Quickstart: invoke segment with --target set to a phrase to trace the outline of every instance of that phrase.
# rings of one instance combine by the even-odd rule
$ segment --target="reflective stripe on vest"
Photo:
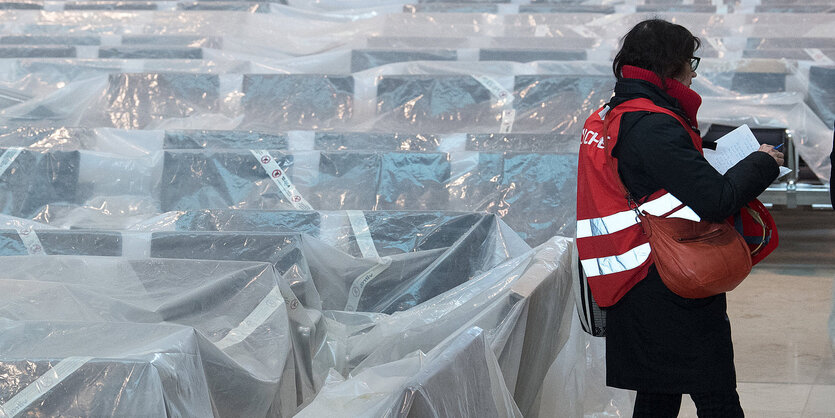
[[[640,267],[649,257],[651,250],[649,243],[643,243],[621,254],[580,260],[587,277],[592,277],[623,272]],[[632,209],[603,217],[581,220],[577,224],[577,238],[598,237],[617,232],[639,224],[640,220]],[[666,214],[683,203],[669,192],[664,194],[639,206],[640,211],[657,216]],[[689,206],[685,207],[667,216],[685,219],[697,222],[701,219]]]
[[[605,257],[580,260],[584,271],[587,277],[591,277],[622,272],[636,268],[642,265],[648,258],[651,252],[650,244],[647,242],[629,250],[623,254]]]
[[[585,219],[577,221],[577,238],[583,238],[611,234],[625,229],[639,223],[639,220],[633,210],[627,210],[610,215],[598,218]],[[670,193],[666,193],[661,196],[645,203],[639,206],[640,210],[656,216],[661,216],[683,203]],[[669,215],[668,217],[681,218],[697,222],[701,219],[690,207],[684,206],[683,208]]]

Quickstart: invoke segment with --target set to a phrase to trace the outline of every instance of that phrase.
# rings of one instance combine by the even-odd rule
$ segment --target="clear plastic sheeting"
[[[565,74],[517,75],[512,81],[512,85],[504,86],[503,79],[489,75],[472,77],[468,75],[381,76],[377,84],[377,106],[379,120],[375,124],[375,129],[398,131],[427,131],[436,126],[461,132],[478,132],[478,126],[486,127],[500,123],[496,130],[506,129],[516,132],[557,132],[563,134],[579,134],[578,120],[582,114],[589,113],[610,98],[613,81],[613,77]]]
[[[416,61],[390,64],[351,74],[303,74],[154,72],[89,75],[74,81],[44,81],[43,94],[31,98],[28,89],[19,92],[12,90],[4,96],[10,105],[0,112],[0,122],[12,129],[67,127],[173,130],[209,129],[214,130],[257,131],[270,135],[295,130],[326,130],[389,134],[513,133],[517,134],[548,133],[570,137],[579,135],[582,119],[611,97],[614,80],[606,66],[587,61],[538,61],[530,63]],[[828,179],[827,147],[831,142],[832,99],[828,97],[827,66],[811,65],[792,66],[777,60],[739,58],[735,60],[705,58],[695,85],[705,100],[699,118],[704,125],[747,123],[754,127],[791,129],[800,156],[823,181]],[[786,114],[784,104],[792,103],[793,109]],[[48,86],[62,84],[61,88],[50,90]],[[241,65],[231,64],[220,67],[235,68]],[[23,85],[19,79],[9,85]]]
[[[320,310],[322,304],[302,248],[301,237],[296,234],[194,232],[162,232],[146,235],[123,234],[133,242],[133,252],[137,247],[148,249],[148,256],[155,258],[180,259],[265,261],[271,263],[279,274],[277,296],[283,297],[288,308],[288,320],[290,327],[290,338],[294,352],[295,372],[294,378],[296,398],[285,398],[282,402],[294,406],[298,403],[307,402],[315,396],[318,378],[315,367],[322,368],[318,363],[327,362],[316,358],[329,358],[328,353],[323,352],[324,330],[318,323],[322,316],[314,310]]]
[[[494,151],[577,153],[580,144],[573,135],[562,135],[549,132],[541,133],[386,133],[331,131],[304,131],[266,132],[255,130],[127,130],[110,128],[30,127],[21,128],[0,130],[0,144],[6,147],[22,147],[37,150],[81,150],[132,155],[141,155],[161,150],[240,149],[260,149],[306,151],[408,151],[431,152],[466,151]]]
[[[307,411],[312,413],[339,404],[346,408],[358,402],[362,407],[390,409],[396,406],[407,382],[420,378],[420,363],[408,358],[410,353],[430,353],[449,339],[475,326],[484,329],[487,341],[498,360],[504,382],[522,412],[527,415],[537,415],[546,370],[563,348],[568,337],[568,325],[575,314],[570,301],[570,265],[573,256],[569,239],[554,239],[523,255],[512,259],[468,282],[411,309],[388,316],[341,312],[326,312],[329,326],[329,343],[342,348],[344,363],[338,362],[322,390]],[[464,383],[478,397],[488,396],[498,402],[502,400],[502,387],[493,377]],[[458,392],[456,381],[448,382],[449,377],[437,377],[447,391],[438,398],[444,402],[470,391]],[[456,364],[455,369],[475,362],[490,367],[491,359],[452,356],[448,361]],[[379,380],[382,369],[394,372],[391,382],[380,387]],[[437,396],[439,388],[432,388],[425,396]],[[488,404],[461,406],[477,408],[493,408]],[[398,366],[403,361],[413,364],[412,368]],[[344,383],[335,374],[350,376]],[[415,397],[415,393],[406,393],[405,398]],[[354,388],[367,388],[360,392],[354,392]],[[368,391],[381,393],[369,397]],[[426,378],[436,372],[425,372]]]
[[[808,91],[807,102],[813,111],[819,116],[827,126],[831,126],[835,125],[835,91],[832,87],[835,83],[835,64],[827,66],[811,66],[809,69],[809,87]]]
[[[38,1],[3,2],[0,12],[0,263],[0,375],[0,415],[158,416],[327,416],[607,417],[627,415],[633,401],[626,392],[605,387],[603,342],[581,332],[570,292],[577,261],[570,238],[574,233],[577,155],[583,120],[613,95],[611,64],[621,36],[648,14],[686,25],[702,40],[701,65],[692,87],[704,98],[698,115],[703,133],[713,124],[789,129],[796,152],[822,182],[829,180],[834,108],[835,16],[827,5],[757,1],[730,4],[714,1],[504,1],[472,2],[324,0],[308,1]]]
[[[286,306],[277,287],[277,276],[271,264],[261,263],[171,260],[131,260],[109,257],[53,256],[34,261],[28,257],[5,257],[0,275],[2,306],[2,367],[8,371],[23,370],[22,378],[4,381],[2,408],[10,417],[22,413],[65,413],[76,410],[79,415],[118,415],[119,410],[131,415],[143,409],[131,409],[140,403],[177,415],[265,416],[268,411],[289,413],[296,404],[281,405],[280,385],[294,392],[292,377],[285,379],[285,366],[292,372],[291,349]]]
[[[194,413],[212,415],[208,386],[199,358],[198,338],[191,329],[182,326],[158,324],[93,323],[70,321],[11,321],[3,319],[2,323],[3,357],[0,366],[3,374],[10,377],[2,384],[2,416],[17,416],[21,414],[96,416],[132,415],[138,411],[157,416],[165,416],[168,412],[188,415]],[[119,341],[101,349],[91,347],[90,341]],[[176,389],[180,382],[189,384],[188,392]],[[66,353],[69,347],[80,354]]]
[[[112,126],[130,129],[141,129],[147,127],[156,120],[164,118],[184,118],[196,113],[215,113],[219,105],[219,79],[217,75],[195,74],[121,74],[108,76],[108,88],[90,106],[92,111],[86,113],[81,126]]]
[[[821,180],[828,180],[827,148],[832,129],[832,107],[825,69],[832,66],[833,17],[823,13],[745,5],[603,4],[568,5],[499,3],[453,5],[455,13],[427,12],[444,4],[422,3],[402,14],[403,1],[372,7],[356,2],[331,1],[285,5],[263,3],[256,14],[248,11],[152,10],[79,12],[62,10],[57,2],[49,2],[48,11],[6,10],[0,40],[8,58],[0,59],[0,123],[15,126],[39,125],[142,128],[256,129],[260,130],[317,129],[414,132],[554,132],[576,135],[582,118],[611,94],[609,64],[621,35],[650,11],[668,20],[688,23],[702,39],[702,64],[696,90],[708,99],[726,103],[714,116],[699,118],[703,123],[734,124],[745,118],[757,121],[778,110],[768,102],[776,96],[803,97],[792,114],[754,127],[777,127],[791,129],[801,156]],[[488,7],[479,12],[460,8]],[[547,68],[561,63],[560,72]],[[223,10],[224,1],[211,7]],[[61,24],[53,23],[60,12]]]
[[[405,62],[348,75],[330,74],[260,74],[246,73],[208,74],[173,72],[153,72],[92,75],[77,81],[44,82],[63,86],[49,93],[14,104],[13,100],[0,114],[0,122],[11,127],[110,127],[126,129],[214,129],[255,130],[268,132],[317,129],[374,132],[444,133],[467,132],[554,132],[579,136],[579,119],[604,103],[611,95],[614,78],[609,75],[591,75],[598,70],[593,65],[579,61],[574,66],[559,68],[541,68],[535,65],[479,63],[481,74],[472,74],[474,67],[463,63],[433,63],[431,68]]]
[[[210,148],[160,150],[150,144],[163,140],[161,133],[101,130],[33,130],[12,131],[0,141],[31,144],[28,149],[4,148],[17,156],[0,179],[10,179],[0,185],[0,201],[9,215],[35,220],[61,227],[121,228],[164,212],[217,208],[240,209],[308,209],[299,202],[303,201],[316,210],[408,210],[483,211],[499,214],[528,244],[538,245],[554,235],[573,235],[577,142],[567,135],[452,135],[436,148],[456,147],[461,151],[439,152],[349,150],[321,151],[266,150],[276,167],[267,169],[250,149]],[[275,141],[276,136],[253,137],[244,132],[244,147]],[[363,138],[363,134],[352,134],[362,142],[358,148],[372,147],[373,138]],[[190,143],[213,140],[203,133],[195,131]],[[110,137],[114,138],[106,153],[95,150]],[[41,165],[26,165],[29,160],[42,161]],[[181,132],[176,141],[188,144]],[[125,150],[113,149],[120,141]],[[541,148],[563,152],[535,151]],[[466,149],[492,149],[488,151],[470,151]],[[511,151],[518,147],[532,151]],[[315,145],[315,136],[308,136]],[[237,140],[223,140],[229,144]]]
[[[19,228],[6,230],[0,229],[0,256],[28,255],[37,249],[32,245],[40,245],[38,251],[50,255],[76,255],[99,256],[118,256],[122,254],[122,235],[118,232],[50,230],[30,230],[35,232],[37,239],[26,237],[29,228]]]
[[[398,295],[424,295],[390,314],[368,312],[360,303],[356,313],[345,309],[341,300],[333,309],[327,295],[352,294],[334,280],[334,274],[349,284],[381,260],[351,256],[317,238],[302,246],[296,234],[256,232],[178,232],[28,231],[47,242],[50,234],[64,235],[63,242],[45,246],[48,252],[89,252],[81,238],[121,237],[122,257],[148,252],[153,259],[54,256],[33,264],[28,257],[4,257],[6,296],[4,318],[18,322],[59,320],[79,320],[82,328],[102,323],[125,322],[144,324],[177,323],[195,334],[206,374],[205,379],[217,415],[226,416],[246,401],[259,417],[266,407],[290,409],[319,398],[316,394],[328,381],[328,369],[347,376],[381,362],[395,361],[416,350],[430,351],[438,344],[472,326],[484,328],[491,353],[481,364],[492,376],[486,400],[501,392],[506,399],[498,410],[535,410],[545,371],[568,339],[567,326],[574,314],[571,293],[571,240],[554,238],[533,252],[493,216],[469,214],[412,214],[371,212],[365,228],[343,237],[334,232],[345,228],[326,218],[337,243],[364,254],[369,243],[395,268],[399,260],[412,268],[424,264],[423,271],[402,271],[394,275],[418,290],[420,281],[443,283],[444,288],[430,293],[393,292]],[[448,393],[449,368],[441,359],[425,377],[448,389],[412,394],[417,399]],[[50,358],[103,356],[97,349],[73,348],[73,353],[56,353]],[[215,261],[189,261],[181,258],[256,260],[271,264]],[[417,400],[417,408],[449,402],[443,398]],[[479,222],[494,226],[487,239],[478,228]],[[323,309],[314,307],[318,303],[310,293],[321,292]],[[256,392],[239,400],[238,391]],[[468,383],[480,387],[485,383],[475,378]],[[457,277],[470,278],[462,283],[450,282]],[[382,275],[371,280],[391,281]],[[381,294],[371,300],[386,300]],[[234,372],[235,380],[223,374]],[[179,386],[190,380],[176,380]],[[501,234],[510,233],[506,242]]]
[[[414,353],[402,359],[368,368],[347,380],[336,374],[330,376],[317,400],[299,413],[297,417],[317,417],[325,415],[341,417],[392,417],[399,416],[422,417],[455,416],[500,417],[522,417],[521,413],[515,405],[503,381],[495,356],[490,350],[481,328],[473,327],[427,353]]]
[[[173,258],[247,259],[258,256],[257,261],[277,262],[277,257],[295,259],[291,265],[300,277],[295,280],[302,282],[307,275],[312,277],[311,285],[294,285],[294,291],[308,308],[344,311],[349,303],[356,311],[389,313],[411,308],[449,290],[508,259],[522,255],[529,247],[495,215],[473,213],[372,211],[368,212],[325,212],[206,210],[169,213],[133,226],[134,230],[145,231],[175,230],[181,232],[155,232],[150,235],[151,255]],[[355,282],[368,271],[379,267],[372,280],[361,285]],[[301,298],[300,291],[309,294],[316,293],[315,299]],[[276,264],[277,269],[283,273],[291,269]],[[292,235],[300,232],[307,234],[298,238]],[[285,245],[279,245],[273,240],[281,240]]]
[[[14,160],[7,163],[0,184],[0,191],[3,195],[2,204],[2,213],[18,217],[30,218],[36,216],[37,211],[43,206],[43,202],[53,202],[72,203],[77,195],[80,156],[78,152],[56,152],[44,153],[25,150],[5,149],[0,148],[0,155],[4,156],[6,161],[15,156]]]
[[[344,125],[351,118],[353,111],[354,80],[351,76],[305,75],[264,75],[252,74],[243,76],[241,91],[242,96],[241,105],[245,114],[240,128],[249,129],[273,129],[277,127],[286,127],[290,129],[325,129]]]
[[[579,318],[575,315],[571,320],[569,338],[555,360],[547,371],[544,382],[540,410],[548,412],[539,416],[562,417],[566,416],[599,418],[629,416],[633,408],[634,400],[634,392],[627,391],[606,386],[605,371],[605,338],[593,337],[582,331]]]

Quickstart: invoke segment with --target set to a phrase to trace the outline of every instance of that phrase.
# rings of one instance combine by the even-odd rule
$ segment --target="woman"
[[[594,297],[606,313],[607,385],[637,391],[633,417],[677,417],[683,393],[691,396],[701,417],[743,417],[737,393],[730,325],[726,312],[725,294],[699,299],[684,299],[666,288],[652,262],[648,241],[618,184],[619,178],[642,208],[662,204],[672,208],[683,202],[693,213],[694,220],[722,221],[756,198],[778,176],[783,154],[764,144],[722,176],[703,159],[696,115],[702,98],[689,88],[700,60],[693,55],[701,42],[682,26],[656,19],[640,22],[626,34],[612,66],[617,79],[612,100],[585,122],[578,171],[578,251]],[[608,163],[607,151],[616,159],[617,171]]]

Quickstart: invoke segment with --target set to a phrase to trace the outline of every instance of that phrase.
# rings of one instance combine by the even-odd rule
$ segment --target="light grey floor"
[[[828,324],[832,306],[833,282],[835,278],[835,211],[789,210],[772,210],[780,232],[780,246],[769,258],[755,268],[751,275],[735,290],[728,295],[729,314],[732,324],[740,398],[747,417],[788,418],[812,418],[835,417],[835,364]],[[695,407],[686,395],[679,417],[696,417]]]

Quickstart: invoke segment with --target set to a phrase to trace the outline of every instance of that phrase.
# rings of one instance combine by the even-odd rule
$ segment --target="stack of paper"
[[[717,145],[716,150],[704,149],[704,157],[717,171],[724,175],[727,171],[741,160],[760,148],[760,144],[750,129],[747,125],[742,125],[715,141]],[[778,178],[784,176],[793,170],[781,165]]]

